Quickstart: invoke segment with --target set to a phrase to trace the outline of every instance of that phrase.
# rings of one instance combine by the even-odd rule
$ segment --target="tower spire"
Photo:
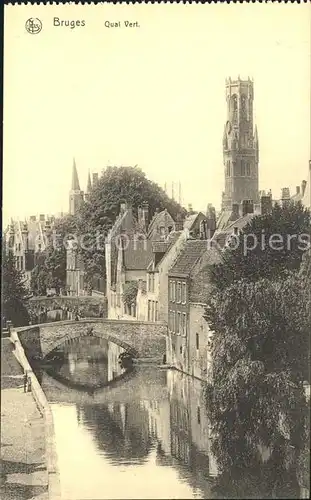
[[[79,207],[80,207],[84,200],[84,193],[81,191],[79,181],[78,174],[76,166],[75,158],[73,159],[72,180],[71,190],[69,194],[69,212],[72,216],[76,214]]]
[[[88,173],[87,188],[87,193],[89,194],[92,188],[91,178],[90,171],[89,169]]]
[[[73,162],[72,179],[72,191],[80,191],[80,187],[78,175],[76,165],[75,158],[73,158]]]

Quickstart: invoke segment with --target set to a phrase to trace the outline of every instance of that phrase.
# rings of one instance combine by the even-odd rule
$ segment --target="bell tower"
[[[255,203],[259,202],[258,179],[258,164],[259,160],[258,147],[258,139],[257,128],[254,129],[253,118],[253,109],[254,89],[253,81],[249,78],[245,80],[238,79],[233,81],[230,77],[226,82],[227,121],[224,128],[223,141],[223,157],[225,180],[225,189],[222,199],[222,209],[232,209],[232,204],[241,204],[243,200],[251,200]]]

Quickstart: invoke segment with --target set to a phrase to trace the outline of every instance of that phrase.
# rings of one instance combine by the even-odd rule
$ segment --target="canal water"
[[[51,355],[45,366],[38,370],[38,378],[51,405],[54,421],[62,497],[67,500],[96,499],[229,498],[238,498],[230,495],[230,484],[228,484],[229,496],[218,496],[214,487],[217,474],[217,464],[211,450],[210,426],[201,382],[176,371],[153,366],[143,365],[127,370],[120,366],[119,356],[124,350],[113,343],[95,337],[69,341]],[[246,482],[246,488],[240,498],[261,498],[252,496],[250,484]]]

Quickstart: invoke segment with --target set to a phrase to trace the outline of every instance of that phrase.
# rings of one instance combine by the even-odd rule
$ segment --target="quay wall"
[[[30,382],[31,391],[38,408],[44,419],[45,427],[45,453],[48,478],[48,492],[49,500],[60,500],[61,498],[60,483],[57,456],[55,444],[55,435],[53,417],[49,404],[43,391],[28,361],[18,335],[16,331],[12,330],[10,335],[11,341],[14,345],[14,352],[15,356],[22,367]]]

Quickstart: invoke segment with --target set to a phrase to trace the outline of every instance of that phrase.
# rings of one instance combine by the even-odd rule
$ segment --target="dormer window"
[[[234,227],[233,235],[234,233],[234,235],[238,235],[239,232],[238,227]]]

